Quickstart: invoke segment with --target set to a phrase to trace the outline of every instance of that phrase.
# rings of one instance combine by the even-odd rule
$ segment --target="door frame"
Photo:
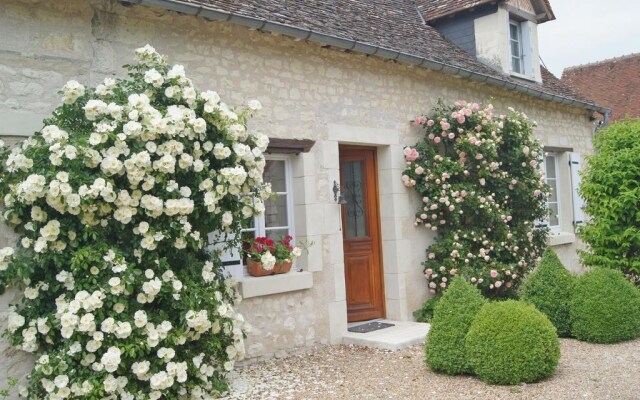
[[[372,170],[370,175],[372,176],[372,183],[373,201],[375,206],[371,211],[370,216],[371,220],[375,222],[375,227],[370,226],[371,232],[376,235],[376,239],[373,244],[378,254],[379,274],[378,278],[380,283],[379,288],[380,292],[379,295],[381,303],[382,318],[386,318],[387,313],[386,306],[386,292],[385,288],[382,237],[381,230],[380,205],[379,178],[378,155],[378,148],[374,146],[344,144],[338,144],[338,151],[339,157],[338,164],[339,174],[341,174],[340,163],[340,154],[344,151],[354,150],[355,151],[370,151],[372,156]],[[344,206],[341,206],[340,213],[341,229],[344,242]],[[346,277],[344,273],[343,278],[345,281],[345,291],[347,291]],[[349,323],[349,316],[347,311],[347,320]],[[346,269],[346,265],[343,267]]]

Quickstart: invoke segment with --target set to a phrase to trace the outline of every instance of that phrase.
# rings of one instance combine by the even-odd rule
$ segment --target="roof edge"
[[[590,63],[580,64],[564,68],[563,72],[580,69],[593,67],[613,62],[622,61],[629,59],[635,58],[636,57],[640,57],[640,52],[635,52],[637,53],[632,53],[620,56],[610,58],[591,62]]]
[[[505,88],[553,102],[569,105],[597,112],[606,115],[611,113],[610,109],[593,104],[543,92],[524,85],[475,72],[438,61],[350,39],[346,39],[286,24],[240,15],[230,12],[178,0],[119,0],[123,3],[152,6],[212,20],[227,21],[254,29],[259,29],[292,37],[297,39],[313,41],[338,48],[368,55],[374,55],[384,58],[443,72],[481,82],[494,86]]]

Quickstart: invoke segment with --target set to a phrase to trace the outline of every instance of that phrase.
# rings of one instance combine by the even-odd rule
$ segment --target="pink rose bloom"
[[[473,103],[471,107],[474,110],[479,110],[479,104],[477,103]]]
[[[473,136],[469,138],[469,142],[473,145],[475,145],[477,142],[477,138]]]
[[[430,259],[434,259],[435,257],[435,253],[432,252],[428,254],[428,258]]]
[[[434,125],[435,122],[432,120],[428,120],[427,122],[427,126],[431,126],[430,127]]]
[[[448,138],[452,140],[455,138],[455,134],[452,132],[451,131],[448,135]]]
[[[483,186],[487,183],[486,182],[485,178],[480,178],[479,182],[481,186]]]
[[[432,269],[428,268],[430,269],[426,269],[425,271],[425,275],[431,275],[433,273]]]
[[[442,280],[442,282],[446,282],[449,280],[445,277],[443,277]]]
[[[415,124],[418,125],[424,124],[427,120],[426,117],[422,116],[418,116],[420,117],[416,117],[414,121]]]
[[[449,123],[445,121],[441,121],[440,124],[443,130],[448,130],[450,129],[450,125]]]
[[[424,171],[423,167],[419,166],[416,168],[415,169],[415,173],[419,175],[421,175]]]
[[[454,104],[458,106],[462,106],[462,107],[466,105],[468,103],[465,100],[461,99],[454,101]]]
[[[539,197],[540,197],[541,193],[541,191],[539,190],[535,190],[534,192],[534,196]]]
[[[433,139],[434,143],[439,143],[441,141],[440,137],[436,137]]]
[[[492,270],[490,271],[490,275],[492,278],[496,278],[498,276],[498,272],[496,270]]]
[[[457,273],[458,272],[457,269],[453,269],[451,270],[450,271],[450,275],[455,276]]]
[[[504,285],[508,288],[511,288],[512,286],[512,282],[508,282]]]
[[[459,115],[458,112],[454,111],[451,115],[451,117],[455,119],[458,118]]]
[[[536,160],[531,160],[530,163],[531,167],[536,168],[537,164],[538,164]]]
[[[430,282],[429,285],[430,288],[435,289],[437,285],[436,284],[435,282]]]
[[[459,115],[457,118],[457,122],[460,124],[464,123],[466,120],[465,116],[463,115]]]
[[[470,108],[466,108],[464,111],[465,116],[467,116],[467,117],[472,115],[472,110]]]
[[[502,281],[499,281],[495,282],[495,287],[498,288],[502,286]]]
[[[523,153],[526,155],[528,155],[530,151],[529,147],[527,146],[526,145],[523,149]]]
[[[477,160],[479,160],[483,159],[483,154],[479,153],[478,152],[475,156],[476,161]]]
[[[433,140],[434,136],[435,137],[433,133],[429,133],[428,138],[431,140]]]
[[[419,155],[416,149],[415,148],[407,147],[406,147],[403,152],[406,160],[410,162],[413,161],[419,157]]]
[[[442,282],[441,284],[440,282],[440,287],[442,288],[446,288],[447,285],[446,282]]]

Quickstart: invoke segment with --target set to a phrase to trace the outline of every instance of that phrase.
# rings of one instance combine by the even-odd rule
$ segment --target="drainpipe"
[[[120,0],[122,4],[142,5],[161,8],[172,11],[211,20],[228,22],[254,29],[281,34],[300,40],[306,40],[366,55],[374,55],[383,58],[430,69],[488,84],[489,85],[508,89],[550,101],[595,111],[605,115],[605,120],[608,120],[609,109],[585,102],[551,94],[516,83],[507,81],[491,76],[422,57],[354,40],[321,33],[308,29],[258,18],[241,15],[190,2],[177,0]]]

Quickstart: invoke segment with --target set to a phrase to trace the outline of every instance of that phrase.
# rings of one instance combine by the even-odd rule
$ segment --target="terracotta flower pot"
[[[273,269],[269,270],[264,269],[261,262],[249,258],[247,261],[247,268],[248,272],[251,276],[255,276],[257,277],[261,276],[265,276],[274,274],[277,267],[275,265]]]
[[[261,262],[251,259],[247,259],[247,268],[250,275],[258,277],[261,276],[266,276],[274,274],[281,274],[286,273],[290,271],[292,266],[292,262],[288,261],[280,263],[276,263],[273,268],[274,269],[268,270],[264,269]]]
[[[281,263],[277,263],[274,267],[275,273],[277,274],[281,274],[286,273],[290,271],[292,266],[292,262],[290,261],[285,261]]]

